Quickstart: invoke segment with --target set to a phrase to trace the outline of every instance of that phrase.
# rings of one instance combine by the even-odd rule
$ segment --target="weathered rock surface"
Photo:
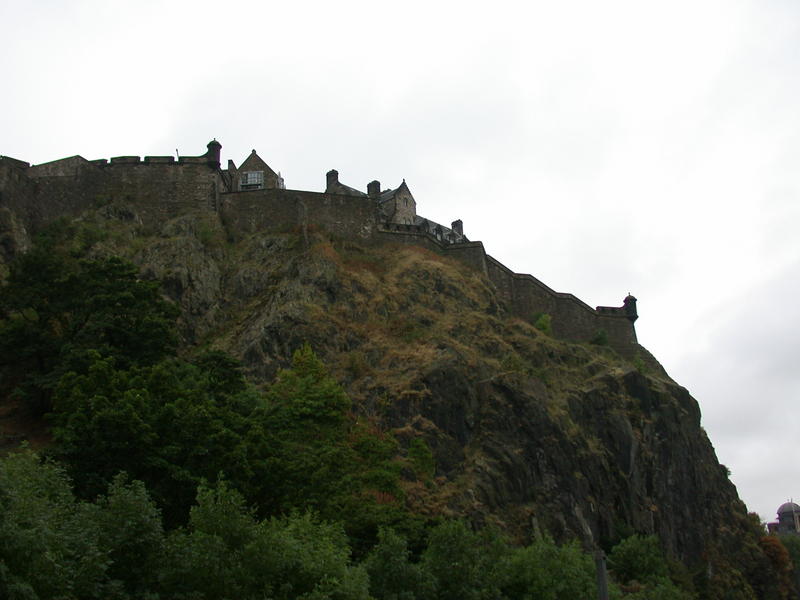
[[[578,536],[590,547],[634,531],[657,533],[673,554],[692,561],[714,546],[730,545],[745,529],[745,510],[702,428],[697,402],[657,366],[637,368],[606,347],[564,343],[509,315],[486,280],[467,267],[416,247],[358,245],[347,241],[332,242],[323,234],[256,234],[234,243],[228,240],[222,223],[204,215],[186,215],[163,224],[160,231],[144,230],[135,210],[118,207],[84,214],[80,225],[101,232],[91,252],[122,254],[138,264],[144,276],[162,280],[165,293],[182,308],[181,327],[186,344],[223,349],[240,358],[255,381],[267,383],[301,343],[308,341],[347,389],[361,415],[394,432],[406,449],[413,438],[423,438],[434,453],[437,471],[431,481],[407,480],[408,502],[421,513],[465,515],[478,522],[495,522],[523,540],[544,529],[561,539]],[[5,260],[26,247],[28,232],[12,213],[0,215]]]

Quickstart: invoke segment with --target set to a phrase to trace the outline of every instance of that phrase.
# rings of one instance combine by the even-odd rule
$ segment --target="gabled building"
[[[244,191],[264,189],[285,189],[284,181],[280,174],[272,170],[263,159],[259,157],[254,148],[251,153],[237,169],[234,163],[229,159],[227,171],[230,191]]]
[[[414,224],[417,218],[416,207],[416,202],[404,179],[400,185],[394,190],[391,189],[381,192],[377,197],[379,209],[386,223],[406,224],[410,225]]]

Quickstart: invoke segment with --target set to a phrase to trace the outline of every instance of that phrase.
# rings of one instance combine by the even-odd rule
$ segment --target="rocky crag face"
[[[522,541],[544,531],[559,539],[578,537],[590,548],[600,547],[634,532],[657,533],[671,554],[691,564],[740,546],[750,530],[744,507],[701,426],[699,404],[651,359],[629,362],[604,345],[562,343],[528,322],[512,317],[486,279],[462,264],[414,246],[374,245],[334,239],[320,231],[255,234],[233,241],[220,220],[211,213],[188,213],[155,229],[130,205],[109,205],[88,211],[73,223],[76,242],[95,255],[118,254],[136,262],[145,277],[161,280],[165,294],[182,308],[181,329],[187,354],[200,347],[222,349],[241,359],[253,381],[266,385],[299,345],[308,341],[348,392],[360,416],[395,434],[405,452],[420,439],[432,450],[436,468],[427,471],[404,474],[408,502],[416,512],[431,515],[465,516],[477,523],[495,523]],[[6,259],[29,244],[30,236],[21,219],[10,213],[5,221]]]

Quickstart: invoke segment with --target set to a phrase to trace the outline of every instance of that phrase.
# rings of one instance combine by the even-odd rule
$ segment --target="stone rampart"
[[[220,216],[229,232],[238,235],[263,231],[282,231],[295,228],[312,227],[325,229],[336,236],[365,239],[369,238],[374,234],[376,226],[376,206],[372,198],[281,189],[263,189],[258,190],[223,193],[220,200]]]
[[[0,256],[6,262],[10,260],[20,252],[26,250],[29,244],[28,224],[30,220],[29,215],[35,205],[34,187],[32,183],[25,175],[29,163],[6,157],[0,157]]]
[[[495,286],[500,297],[507,302],[517,316],[533,321],[543,314],[550,315],[553,335],[558,338],[578,342],[591,341],[602,329],[606,334],[610,345],[628,357],[635,355],[636,337],[633,323],[623,309],[599,307],[603,310],[594,309],[570,293],[556,292],[531,275],[515,273],[490,256],[486,256],[488,276]]]
[[[34,184],[25,176],[29,164],[9,157],[0,156],[0,205],[14,211],[21,216],[27,213],[32,203],[34,191]]]
[[[534,322],[542,313],[550,315],[553,335],[558,338],[576,342],[588,342],[603,330],[607,337],[609,345],[628,358],[633,358],[639,350],[632,320],[624,308],[608,307],[593,308],[583,302],[572,294],[556,292],[531,275],[515,273],[497,260],[486,254],[482,242],[472,242],[453,244],[443,243],[419,227],[394,225],[379,228],[376,235],[381,241],[411,245],[419,245],[454,258],[487,276],[494,286],[499,298],[515,316]]]
[[[222,181],[218,170],[205,162],[174,162],[171,157],[146,157],[144,162],[137,157],[118,157],[107,160],[87,161],[78,156],[32,167],[27,174],[34,187],[34,196],[42,201],[33,202],[28,214],[33,231],[58,217],[74,217],[91,208],[119,202],[128,204],[135,212],[142,225],[157,227],[165,221],[185,213],[199,210],[216,211]]]
[[[392,224],[390,225],[380,224],[373,235],[374,240],[380,243],[388,243],[419,246],[440,254],[445,253],[445,246],[431,234],[424,231],[421,226],[411,225],[404,225]]]
[[[466,264],[485,276],[488,276],[487,256],[485,252],[482,242],[467,242],[454,244],[442,245],[446,254],[465,264]]]

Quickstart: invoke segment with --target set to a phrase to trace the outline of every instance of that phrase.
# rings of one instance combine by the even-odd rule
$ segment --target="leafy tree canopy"
[[[120,367],[153,364],[174,352],[177,341],[174,324],[178,309],[160,296],[158,282],[140,280],[135,265],[118,258],[79,259],[42,243],[27,253],[19,256],[11,265],[8,277],[0,290],[0,369],[4,385],[14,387],[35,411],[41,414],[49,410],[52,391],[61,375],[67,371],[85,369],[87,350],[94,350],[105,356],[113,356]]]

